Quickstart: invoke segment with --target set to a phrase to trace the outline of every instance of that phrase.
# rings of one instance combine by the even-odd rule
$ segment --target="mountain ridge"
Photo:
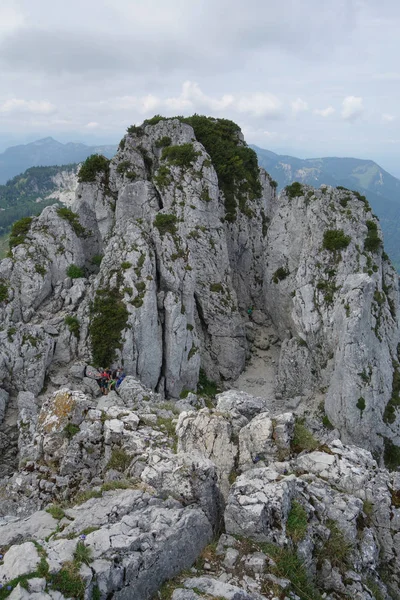
[[[256,152],[260,166],[266,169],[271,176],[277,183],[280,189],[296,181],[317,187],[324,184],[334,187],[341,186],[355,190],[367,196],[375,214],[379,217],[385,238],[385,247],[397,269],[400,270],[400,246],[398,242],[400,235],[400,180],[389,173],[373,160],[344,157],[328,157],[301,159],[290,155],[281,155],[254,145],[250,145]]]
[[[117,149],[117,145],[95,145],[91,146],[78,142],[68,142],[64,144],[49,136],[27,144],[21,144],[9,147],[4,152],[0,154],[0,184],[4,184],[13,177],[22,173],[28,168],[36,166],[60,166],[75,163],[80,163],[92,154],[102,154],[111,159]]]

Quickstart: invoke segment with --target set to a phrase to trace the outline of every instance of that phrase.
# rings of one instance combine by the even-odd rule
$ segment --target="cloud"
[[[97,129],[99,127],[99,123],[94,121],[87,123],[86,128],[89,129]]]
[[[382,122],[385,123],[389,123],[393,122],[396,118],[395,116],[390,114],[385,113],[383,114],[382,115]]]
[[[301,98],[297,98],[296,100],[291,103],[293,113],[296,114],[300,112],[303,112],[308,110],[308,103],[302,99]]]
[[[205,93],[197,82],[185,81],[182,86],[180,94],[164,98],[160,96],[151,95],[141,96],[127,96],[111,99],[101,104],[118,111],[123,110],[136,110],[145,116],[151,116],[155,111],[160,111],[169,115],[178,113],[202,112],[225,115],[233,113],[247,115],[257,118],[279,119],[282,115],[282,103],[274,94],[263,92],[243,95],[223,94],[219,96]]]
[[[330,116],[335,113],[335,109],[331,106],[326,107],[328,108],[320,109],[316,109],[312,112],[314,112],[314,114],[321,116],[325,118]]]
[[[354,121],[362,115],[364,111],[363,101],[362,97],[348,96],[342,101],[342,110],[341,115],[344,120],[350,121]]]
[[[12,114],[13,113],[28,113],[42,115],[46,115],[55,112],[56,108],[54,105],[47,101],[28,101],[23,99],[13,98],[6,101],[0,104],[0,113]]]

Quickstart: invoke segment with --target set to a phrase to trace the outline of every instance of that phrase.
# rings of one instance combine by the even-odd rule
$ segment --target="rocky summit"
[[[276,184],[262,168],[234,122],[195,115],[189,118],[154,118],[129,128],[113,160],[94,154],[81,165],[75,198],[70,206],[48,206],[39,217],[21,219],[12,227],[9,256],[0,263],[0,599],[187,600],[211,599],[240,600],[395,600],[400,598],[400,352],[398,277],[383,249],[382,231],[365,197],[344,188],[290,184],[277,196]],[[100,369],[119,367],[126,373],[122,383],[103,394],[97,380]]]

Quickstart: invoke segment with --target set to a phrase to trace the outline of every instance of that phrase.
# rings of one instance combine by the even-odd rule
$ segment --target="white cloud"
[[[198,112],[221,113],[226,117],[227,111],[238,113],[260,118],[279,118],[282,112],[281,101],[271,93],[257,93],[240,96],[235,96],[231,94],[224,94],[220,96],[207,95],[196,82],[187,81],[182,84],[181,94],[164,98],[151,95],[141,97],[133,96],[124,96],[101,103],[102,106],[106,105],[115,110],[136,110],[145,116],[151,116],[157,111],[169,114],[178,113]]]
[[[94,121],[87,123],[86,128],[89,129],[95,129],[99,127],[99,123]]]
[[[325,118],[330,116],[335,113],[335,109],[331,106],[326,107],[328,108],[320,109],[316,109],[314,110],[314,114],[321,116]]]
[[[25,20],[23,15],[20,10],[17,10],[11,6],[6,6],[2,5],[0,8],[0,35],[5,34],[9,34],[13,31],[23,26]]]
[[[342,105],[342,110],[341,114],[343,119],[350,121],[354,121],[362,115],[364,111],[363,100],[361,97],[349,96],[343,100]]]
[[[390,114],[385,113],[383,114],[382,115],[382,122],[387,123],[393,122],[396,118],[395,116]]]
[[[56,109],[54,105],[47,101],[28,101],[23,99],[13,98],[0,103],[0,113],[8,113],[6,114],[16,113],[49,114],[53,113]]]
[[[308,110],[308,103],[302,99],[301,98],[297,98],[296,100],[291,103],[293,113],[296,114],[300,112],[303,112]]]

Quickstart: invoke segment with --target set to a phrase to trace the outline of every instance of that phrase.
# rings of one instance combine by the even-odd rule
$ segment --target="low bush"
[[[9,246],[10,250],[15,247],[23,243],[30,229],[31,224],[33,219],[32,217],[24,217],[13,223],[9,239]]]
[[[319,447],[319,443],[305,425],[303,419],[296,420],[294,430],[294,435],[291,444],[291,448],[296,454],[304,450],[311,451],[315,450]]]
[[[89,334],[91,342],[92,356],[94,365],[104,367],[113,363],[117,349],[121,348],[121,334],[126,325],[128,318],[128,312],[119,289],[103,289],[97,290],[93,304],[91,308],[91,315],[89,327]]]
[[[384,438],[384,453],[383,457],[386,468],[391,471],[396,471],[400,466],[400,447],[396,445],[388,438]]]
[[[82,268],[74,264],[70,264],[66,270],[66,275],[72,279],[75,279],[84,277],[84,272]]]
[[[128,468],[131,462],[132,458],[128,455],[124,449],[118,448],[113,448],[110,459],[105,469],[113,469],[118,471],[123,472]]]
[[[299,182],[295,182],[290,185],[286,186],[285,191],[288,197],[294,199],[292,198],[303,196],[304,194],[303,188],[301,184]]]
[[[67,207],[61,207],[57,209],[57,215],[64,220],[68,221],[75,233],[79,237],[85,237],[86,233],[86,229],[83,227],[79,221],[79,216]]]
[[[85,160],[80,169],[78,175],[78,180],[80,183],[87,182],[95,182],[98,174],[102,174],[108,181],[109,169],[109,160],[102,155],[95,154],[90,156]]]
[[[272,277],[272,281],[276,284],[280,281],[284,280],[289,274],[289,270],[285,267],[279,267],[274,273]]]
[[[349,236],[345,235],[344,231],[340,229],[336,229],[332,230],[325,230],[323,238],[323,248],[330,251],[335,251],[347,248],[351,240]]]
[[[195,161],[199,153],[195,151],[193,144],[187,142],[186,144],[171,146],[164,147],[161,158],[163,160],[167,160],[173,165],[183,168],[190,168]]]
[[[296,501],[292,501],[291,509],[288,515],[286,526],[286,531],[290,538],[296,543],[300,541],[305,537],[307,530],[307,513],[301,504]]]
[[[66,325],[67,325],[70,332],[77,338],[79,338],[80,332],[80,324],[78,318],[74,316],[68,315],[70,316],[65,317],[64,321]]]
[[[8,286],[4,283],[0,283],[0,303],[3,302],[5,302],[8,298]]]
[[[369,220],[368,219],[366,223],[368,231],[364,243],[364,250],[372,252],[376,252],[380,248],[381,244],[381,240],[378,233],[378,229],[377,225],[374,221]]]
[[[177,230],[176,223],[177,223],[177,219],[176,215],[170,214],[161,213],[157,213],[156,217],[154,221],[154,225],[156,226],[159,231],[161,236],[162,236],[168,233],[172,235],[176,234]]]

